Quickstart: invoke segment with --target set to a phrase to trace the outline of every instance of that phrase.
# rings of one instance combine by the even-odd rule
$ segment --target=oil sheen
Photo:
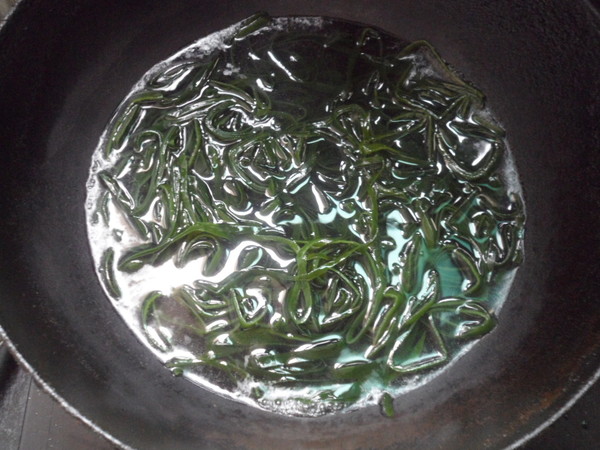
[[[427,42],[406,43],[374,28],[321,18],[274,18],[258,15],[198,41],[149,70],[118,108],[93,155],[87,197],[88,233],[99,279],[115,308],[138,337],[171,371],[221,395],[281,414],[316,416],[380,402],[388,415],[393,413],[393,398],[440,373],[494,327],[522,254],[524,211],[519,184],[503,130],[486,107],[483,94],[449,68]]]

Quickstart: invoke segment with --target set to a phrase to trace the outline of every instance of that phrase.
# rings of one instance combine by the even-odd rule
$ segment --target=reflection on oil
[[[406,45],[372,28],[321,19],[273,19],[260,15],[198,42],[151,70],[121,105],[95,155],[89,183],[89,234],[100,277],[117,310],[142,340],[174,371],[225,395],[285,414],[318,415],[377,401],[388,416],[393,413],[393,396],[437,371],[491,329],[522,252],[523,207],[511,165],[502,130],[484,107],[483,95],[449,70],[426,42]]]

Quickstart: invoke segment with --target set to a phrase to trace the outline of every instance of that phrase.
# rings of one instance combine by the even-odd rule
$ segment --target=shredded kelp
[[[115,303],[127,301],[136,305],[139,327],[148,344],[167,357],[167,366],[176,374],[195,373],[232,395],[242,394],[265,408],[296,414],[317,414],[338,410],[382,393],[381,404],[386,415],[393,415],[392,389],[414,374],[428,373],[455,357],[466,344],[493,330],[498,302],[492,295],[522,259],[523,206],[517,190],[503,173],[507,158],[504,132],[485,107],[483,94],[451,71],[427,42],[406,44],[375,29],[326,20],[272,19],[260,14],[242,23],[209,52],[198,52],[198,46],[154,68],[117,112],[97,157],[91,226],[110,231],[111,239],[103,240],[98,273]],[[169,289],[140,292],[141,279],[171,276],[157,269],[167,265],[182,270],[193,266],[188,280]]]

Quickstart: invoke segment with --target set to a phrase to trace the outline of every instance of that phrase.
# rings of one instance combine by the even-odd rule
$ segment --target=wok
[[[500,448],[517,444],[547,424],[597,376],[600,365],[600,239],[600,154],[598,146],[599,15],[587,2],[355,1],[169,1],[23,0],[0,32],[0,214],[0,323],[12,351],[41,384],[73,412],[119,445],[146,448]],[[525,257],[494,331],[435,380],[396,399],[396,418],[383,419],[376,406],[316,419],[284,417],[227,400],[170,374],[126,327],[105,296],[95,275],[86,235],[84,204],[90,159],[100,135],[119,102],[147,69],[194,40],[249,16],[260,9],[272,15],[325,15],[373,24],[406,40],[428,39],[451,64],[488,95],[488,103],[506,129],[524,190],[527,213]]]

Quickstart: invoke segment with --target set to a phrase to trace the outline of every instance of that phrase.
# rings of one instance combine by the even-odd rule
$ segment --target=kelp
[[[201,58],[182,56],[155,70],[139,90],[124,102],[112,122],[103,153],[111,165],[98,175],[103,187],[101,215],[108,224],[107,195],[142,243],[122,252],[117,262],[111,249],[104,255],[100,272],[111,296],[121,295],[114,272],[135,273],[147,265],[159,265],[171,258],[179,268],[201,257],[205,262],[202,274],[173,292],[149,292],[141,305],[141,324],[150,345],[162,352],[171,348],[168,311],[160,306],[175,302],[187,310],[192,322],[184,326],[202,343],[194,358],[174,358],[167,365],[177,374],[204,367],[227,374],[232,385],[250,380],[256,402],[277,387],[312,389],[311,398],[294,397],[304,402],[352,404],[368,394],[366,386],[374,380],[386,388],[410,375],[441,367],[466,343],[487,334],[497,322],[488,298],[492,286],[520,262],[524,219],[522,201],[507,187],[499,170],[505,148],[504,132],[487,111],[483,93],[457,76],[425,41],[405,45],[376,29],[345,26],[311,30],[274,26],[294,23],[261,15],[246,20],[223,48]],[[393,415],[393,398],[386,392],[380,404],[386,415]]]

